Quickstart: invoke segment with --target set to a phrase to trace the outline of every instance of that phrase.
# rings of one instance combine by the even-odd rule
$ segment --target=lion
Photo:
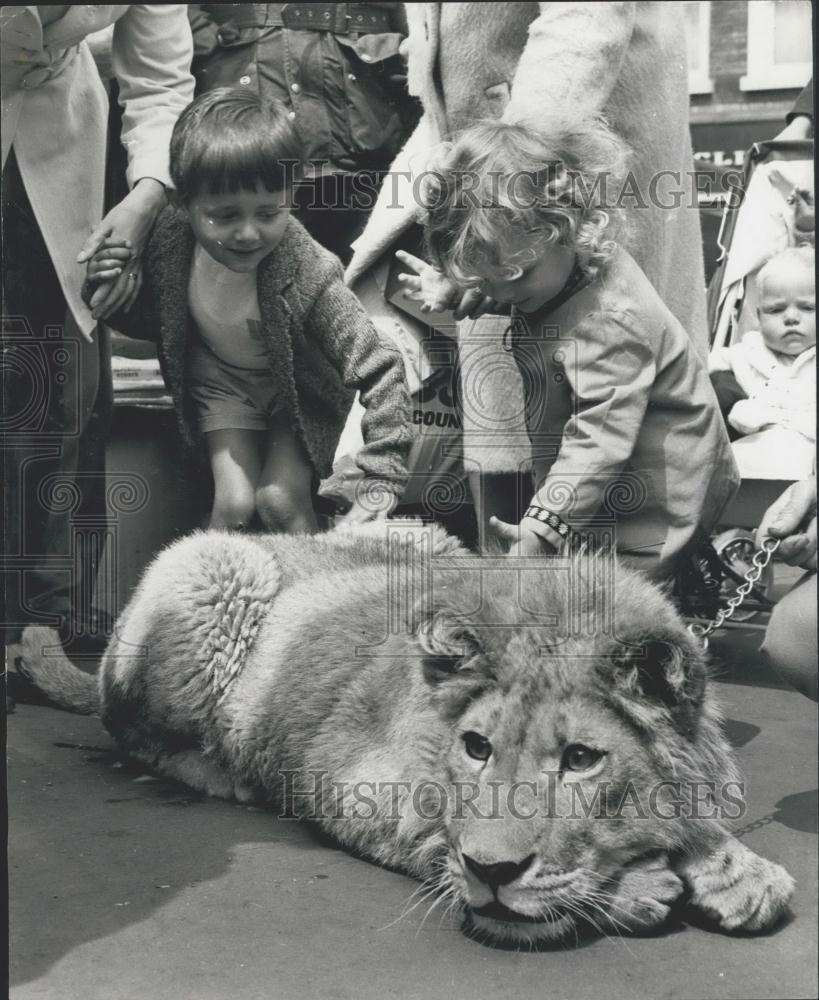
[[[795,884],[784,868],[753,853],[728,833],[730,821],[741,813],[741,786],[709,679],[705,653],[659,588],[613,560],[586,554],[518,560],[472,555],[441,530],[394,522],[366,531],[307,536],[194,533],[163,550],[150,565],[119,621],[96,678],[75,668],[41,630],[28,628],[23,647],[23,671],[59,705],[98,715],[123,752],[161,774],[213,796],[263,804],[314,822],[347,850],[430,883],[441,899],[462,913],[465,932],[491,944],[525,948],[564,943],[582,931],[646,931],[663,923],[682,894],[721,930],[761,931],[773,926],[786,911]]]

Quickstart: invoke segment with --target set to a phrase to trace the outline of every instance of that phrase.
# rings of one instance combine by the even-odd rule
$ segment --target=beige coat
[[[96,324],[79,296],[85,268],[74,260],[87,235],[102,219],[108,111],[108,99],[85,38],[114,23],[112,65],[124,107],[122,140],[129,152],[128,180],[131,185],[143,177],[152,177],[168,185],[168,144],[174,121],[193,96],[193,80],[189,70],[193,47],[185,4],[74,5],[50,9],[64,14],[44,26],[37,6],[3,6],[0,26],[2,78],[2,163],[13,146],[28,195],[70,308],[82,330],[89,332]]]
[[[629,249],[704,357],[707,347],[703,264],[697,201],[691,193],[693,165],[688,125],[688,97],[684,23],[680,4],[656,2],[618,3],[484,3],[452,2],[408,4],[409,89],[422,98],[425,115],[392,168],[398,174],[387,180],[349,268],[348,281],[353,284],[416,217],[410,175],[422,172],[434,144],[483,117],[526,122],[545,131],[562,116],[602,111],[635,152],[632,169],[647,207],[625,198],[624,205],[636,204],[631,214],[634,236]],[[520,378],[498,345],[497,363],[488,364],[485,376],[473,375],[481,390],[487,419],[504,425],[522,410]],[[465,421],[465,450],[489,472],[517,469],[525,457],[522,447],[470,449],[470,425]],[[482,346],[476,353],[486,362],[487,341],[495,341],[500,324],[489,319],[461,325],[460,338],[478,337]],[[675,209],[652,204],[650,179],[661,171],[675,171],[680,178],[664,176],[659,192],[667,205],[674,203],[676,187],[685,192],[682,205]],[[465,391],[471,377],[465,372]]]

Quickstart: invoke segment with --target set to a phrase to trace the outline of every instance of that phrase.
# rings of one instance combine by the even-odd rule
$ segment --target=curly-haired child
[[[544,137],[522,124],[482,123],[461,134],[429,176],[425,196],[427,246],[435,267],[405,254],[400,258],[417,272],[402,276],[406,294],[428,305],[461,302],[465,289],[471,289],[478,309],[496,302],[512,304],[512,321],[506,335],[525,384],[527,429],[531,442],[535,493],[517,526],[491,518],[495,532],[512,543],[511,554],[532,554],[560,549],[569,537],[613,542],[624,557],[655,577],[671,577],[678,559],[711,526],[739,483],[729,441],[706,370],[686,332],[621,243],[626,230],[620,205],[628,199],[625,147],[600,120],[569,125],[558,136]]]

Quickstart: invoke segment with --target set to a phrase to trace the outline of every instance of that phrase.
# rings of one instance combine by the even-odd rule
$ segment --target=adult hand
[[[507,555],[514,557],[540,556],[546,554],[553,554],[561,549],[564,540],[547,525],[536,522],[537,529],[530,523],[530,519],[524,517],[519,524],[513,524],[503,521],[492,515],[489,523],[491,529],[498,539],[510,543]]]
[[[798,244],[803,243],[813,244],[815,239],[815,205],[813,192],[808,189],[793,185],[779,169],[773,168],[769,173],[769,180],[785,200],[786,206],[784,211],[786,223],[794,241]]]
[[[789,564],[813,570],[817,569],[817,496],[816,479],[815,475],[807,479],[793,484],[768,509],[757,532],[756,542],[760,548],[765,538],[774,538],[782,540],[775,557]]]
[[[399,274],[398,279],[403,287],[403,293],[405,297],[421,303],[421,311],[425,313],[453,310],[456,321],[467,317],[476,318],[497,308],[496,300],[482,294],[478,289],[472,288],[465,290],[459,288],[440,271],[424,260],[404,251],[396,251],[396,256],[401,263],[415,271],[415,274]]]
[[[132,253],[131,260],[118,277],[100,284],[92,297],[90,305],[94,319],[104,319],[121,309],[127,310],[134,302],[141,286],[141,258],[146,241],[158,214],[165,202],[165,193],[163,185],[152,178],[142,178],[122,201],[111,210],[89,236],[76,258],[79,263],[87,262],[109,239],[118,242],[129,241]]]

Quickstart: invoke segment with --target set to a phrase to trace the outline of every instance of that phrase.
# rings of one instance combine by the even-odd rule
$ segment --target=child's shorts
[[[224,361],[203,345],[194,345],[191,352],[188,383],[190,395],[196,406],[200,430],[204,433],[226,429],[235,429],[267,431],[271,417],[283,408],[275,378],[271,371],[239,368]]]

